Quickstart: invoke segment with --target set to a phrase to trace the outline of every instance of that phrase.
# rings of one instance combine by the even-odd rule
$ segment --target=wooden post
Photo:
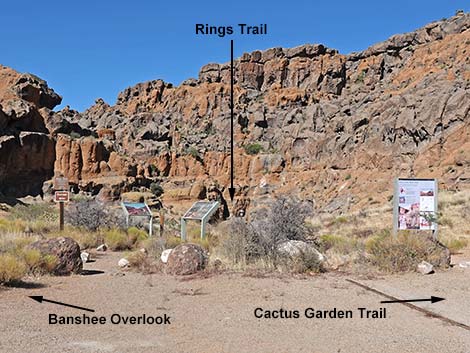
[[[64,229],[64,202],[60,201],[62,202],[59,202],[59,227],[60,231],[63,231]]]

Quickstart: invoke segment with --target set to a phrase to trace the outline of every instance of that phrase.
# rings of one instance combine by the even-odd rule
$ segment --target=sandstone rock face
[[[30,74],[20,74],[10,69],[0,65],[0,193],[9,196],[24,196],[29,194],[36,195],[41,192],[43,182],[53,176],[53,167],[55,158],[54,141],[48,134],[43,115],[43,109],[50,109],[61,102],[61,97],[47,87],[46,82]]]
[[[385,202],[391,194],[392,178],[397,177],[437,177],[445,188],[470,188],[470,164],[467,157],[470,153],[470,74],[468,54],[470,47],[470,14],[459,14],[449,19],[435,22],[413,32],[396,35],[361,52],[345,55],[319,44],[288,48],[274,48],[245,54],[235,61],[235,165],[236,199],[250,199],[250,205],[271,194],[292,194],[301,199],[314,201],[318,208],[332,212],[364,207],[373,194],[373,201]],[[198,199],[207,196],[210,182],[216,181],[223,198],[227,200],[230,181],[230,64],[211,63],[201,68],[197,79],[189,79],[177,87],[159,80],[141,83],[122,92],[113,107],[99,98],[90,109],[80,113],[68,108],[56,113],[49,110],[59,99],[41,80],[19,74],[7,68],[0,67],[0,132],[5,136],[14,136],[19,131],[46,133],[56,140],[54,169],[69,176],[79,189],[97,194],[106,185],[113,195],[139,187],[147,187],[152,180],[158,180],[166,191],[173,189],[185,190],[183,199]],[[240,201],[231,214],[249,212]]]
[[[43,182],[51,178],[53,174],[53,169],[55,158],[54,142],[52,138],[45,134],[33,132],[22,132],[17,136],[0,136],[0,193],[7,196],[16,196],[37,195],[41,193]]]
[[[293,193],[303,199],[315,200],[318,207],[339,210],[362,205],[373,192],[377,201],[385,201],[390,194],[392,177],[438,177],[447,187],[465,187],[469,168],[464,156],[470,154],[469,115],[470,100],[468,51],[470,43],[470,14],[461,14],[448,20],[435,22],[413,32],[394,36],[359,53],[343,55],[322,45],[306,45],[289,49],[277,48],[245,54],[235,62],[235,109],[236,115],[235,178],[240,197],[256,198],[268,193]],[[179,88],[159,80],[139,84],[122,92],[115,107],[100,101],[83,113],[75,116],[73,121],[86,128],[114,130],[116,149],[151,165],[157,175],[171,181],[167,189],[178,181],[178,187],[192,188],[190,197],[199,198],[201,187],[191,187],[202,180],[216,180],[226,199],[230,179],[229,136],[230,116],[229,111],[230,65],[212,63],[201,68],[198,79],[186,80]],[[253,155],[246,153],[254,143],[260,146],[260,153]],[[457,158],[458,148],[463,152]]]
[[[207,264],[208,257],[206,251],[200,246],[196,244],[187,243],[181,244],[174,248],[170,253],[168,257],[167,264],[167,273],[175,275],[188,275],[193,274],[204,269]]]
[[[53,273],[59,275],[68,275],[72,273],[80,273],[83,266],[79,244],[70,238],[64,237],[60,237],[58,238],[46,239],[37,241],[29,245],[30,248],[37,250],[43,255],[52,255],[56,257],[58,261]]]

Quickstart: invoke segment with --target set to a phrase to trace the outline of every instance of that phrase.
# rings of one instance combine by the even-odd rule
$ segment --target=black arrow
[[[44,299],[43,296],[28,296],[32,299],[40,303],[45,302],[47,302],[60,305],[74,308],[91,312],[95,312],[95,310],[82,307],[64,303],[59,302],[47,299]]]
[[[429,297],[431,298],[425,299],[419,299],[401,300],[394,300],[382,301],[379,303],[397,303],[416,302],[424,302],[429,301],[432,303],[434,303],[445,300],[445,298],[436,297],[434,296]]]
[[[231,162],[230,181],[230,185],[229,192],[231,201],[233,202],[235,192],[234,183],[234,58],[233,60],[234,54],[234,43],[231,39],[231,86],[230,103],[231,125]]]

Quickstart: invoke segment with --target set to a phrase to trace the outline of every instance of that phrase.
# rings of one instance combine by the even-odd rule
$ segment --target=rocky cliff
[[[236,168],[237,197],[250,197],[254,204],[272,193],[291,193],[315,202],[319,208],[334,211],[384,201],[391,195],[391,182],[394,177],[438,177],[445,188],[461,188],[470,185],[470,15],[460,13],[451,19],[435,22],[413,32],[394,36],[361,52],[344,55],[321,45],[307,45],[289,49],[277,48],[245,54],[235,62]],[[3,75],[0,80],[9,83],[19,101],[32,108],[19,119],[1,99],[0,126],[21,145],[21,136],[13,132],[30,130],[55,145],[55,152],[48,152],[56,165],[50,169],[50,160],[41,162],[48,175],[55,169],[69,176],[79,188],[97,193],[100,189],[117,196],[121,190],[147,186],[151,180],[159,180],[168,192],[167,197],[190,198],[200,194],[204,186],[216,182],[226,195],[229,181],[230,64],[209,64],[201,68],[198,79],[188,79],[177,87],[159,80],[142,83],[122,91],[113,107],[101,100],[81,114],[68,108],[56,113],[49,111],[60,99],[39,80],[35,83],[36,90],[27,87],[29,81]],[[8,162],[1,159],[0,170],[9,171]]]

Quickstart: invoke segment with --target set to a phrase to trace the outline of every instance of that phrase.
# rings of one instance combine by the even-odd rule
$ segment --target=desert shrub
[[[243,265],[250,263],[255,263],[262,264],[267,268],[279,268],[285,265],[287,259],[280,255],[279,247],[281,243],[290,240],[310,241],[314,240],[311,230],[305,223],[305,219],[311,212],[311,208],[308,204],[300,202],[294,198],[280,197],[272,203],[266,214],[258,214],[252,223],[248,223],[241,219],[233,219],[226,230],[226,236],[220,241],[222,254],[233,263]],[[291,269],[294,271],[299,268],[309,268],[316,267],[313,263],[310,258],[302,260],[302,256],[296,258],[304,263],[301,267],[300,264],[291,264]]]
[[[160,197],[164,192],[164,190],[162,186],[159,183],[153,182],[150,185],[150,190],[156,197]]]
[[[147,232],[143,230],[136,227],[131,227],[127,229],[129,244],[134,244],[144,240],[148,238],[148,236]]]
[[[128,237],[126,233],[118,229],[109,229],[104,232],[104,238],[105,242],[109,247],[112,250],[125,250],[129,248],[129,241]]]
[[[280,243],[289,240],[298,240],[303,241],[312,236],[310,229],[305,223],[305,219],[310,215],[312,210],[309,204],[300,201],[294,198],[281,196],[273,202],[266,216],[258,220],[253,223],[255,230],[264,247],[264,251],[275,261],[277,254],[277,248]]]
[[[370,262],[384,272],[402,272],[411,271],[415,269],[418,263],[424,260],[433,264],[439,263],[443,253],[443,248],[436,243],[425,236],[412,233],[401,233],[395,238],[386,233],[381,234],[370,238],[365,242],[365,248],[369,256]]]
[[[468,239],[464,238],[462,238],[454,239],[456,238],[445,241],[444,242],[445,246],[450,250],[451,254],[454,254],[466,247],[468,244]]]
[[[106,208],[101,204],[93,200],[86,200],[79,200],[70,204],[66,211],[66,221],[73,226],[88,230],[89,231],[96,231],[101,228],[124,228],[125,224],[125,219],[121,211],[118,211]]]
[[[13,219],[21,219],[28,222],[41,221],[49,222],[56,221],[58,218],[57,210],[51,205],[47,203],[36,203],[38,204],[24,205],[17,204],[10,210],[10,214]]]
[[[222,255],[226,258],[233,264],[246,265],[250,260],[261,256],[265,253],[263,245],[260,241],[253,226],[241,218],[233,218],[227,228],[228,235],[221,242],[221,249]]]
[[[137,268],[141,267],[144,262],[146,259],[147,255],[143,252],[139,250],[138,251],[134,251],[128,254],[127,255],[126,257],[129,262],[129,264],[131,267],[135,267]]]
[[[27,226],[26,222],[20,219],[10,219],[0,218],[0,233],[15,234],[20,233],[24,233],[27,227]]]
[[[58,260],[54,255],[42,255],[39,251],[32,249],[22,249],[20,253],[18,254],[18,258],[22,260],[26,266],[28,272],[37,275],[45,274],[53,272],[57,264]]]
[[[21,280],[21,279],[26,273],[27,269],[25,263],[16,257],[10,254],[0,254],[0,283],[9,283]]]
[[[194,158],[197,159],[201,158],[200,157],[198,150],[194,147],[192,146],[190,147],[189,147],[187,151],[189,155],[190,155]]]
[[[347,254],[358,249],[360,245],[359,241],[355,238],[336,235],[330,234],[325,234],[320,237],[320,248],[324,251],[331,250],[341,254]]]
[[[263,150],[263,148],[260,144],[256,143],[252,143],[254,144],[249,144],[244,146],[245,152],[250,155],[255,155],[259,153]]]
[[[174,236],[170,236],[165,239],[165,247],[166,249],[170,249],[174,248],[182,243],[182,242],[181,238]]]

